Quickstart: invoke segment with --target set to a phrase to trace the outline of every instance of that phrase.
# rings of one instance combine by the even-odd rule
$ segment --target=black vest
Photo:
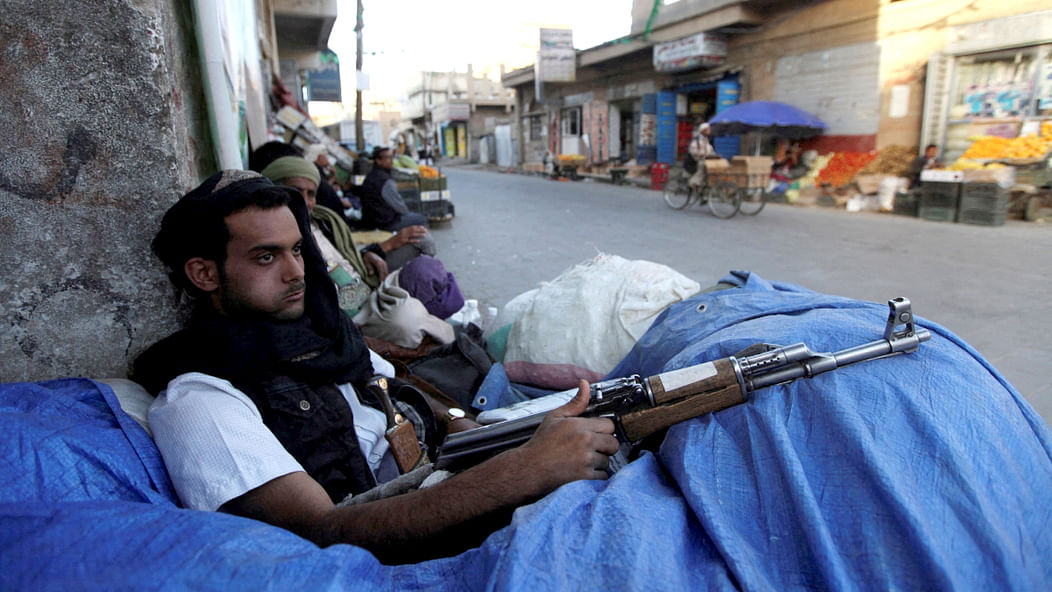
[[[375,486],[376,481],[360,448],[354,425],[353,414],[347,401],[334,385],[314,386],[299,382],[287,376],[273,376],[253,384],[235,383],[256,405],[264,422],[286,449],[303,467],[308,474],[322,485],[335,504],[350,493],[361,493]]]
[[[362,222],[377,228],[384,228],[394,223],[399,213],[389,206],[382,196],[383,187],[391,177],[389,172],[375,165],[363,182],[361,195],[362,213]]]

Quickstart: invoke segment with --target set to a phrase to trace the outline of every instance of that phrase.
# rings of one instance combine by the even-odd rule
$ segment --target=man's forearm
[[[478,545],[485,536],[506,524],[509,512],[518,506],[529,502],[543,494],[543,485],[518,469],[525,464],[519,460],[520,449],[514,449],[426,489],[369,503],[335,508],[324,522],[329,526],[312,538],[320,545],[347,543],[365,547],[386,563],[412,562],[455,554]]]

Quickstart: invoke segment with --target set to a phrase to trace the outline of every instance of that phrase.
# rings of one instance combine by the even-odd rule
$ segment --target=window
[[[581,111],[578,106],[577,108],[567,109],[563,110],[561,114],[561,129],[564,136],[580,136],[580,127]]]
[[[544,128],[541,117],[538,115],[528,117],[529,123],[529,134],[528,136],[529,140],[541,140],[544,136]]]

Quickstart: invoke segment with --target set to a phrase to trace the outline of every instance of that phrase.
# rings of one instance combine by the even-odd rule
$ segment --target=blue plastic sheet
[[[286,531],[244,518],[180,509],[151,440],[139,426],[121,413],[107,386],[80,379],[0,386],[0,589],[134,589],[591,590],[803,590],[810,589],[1039,590],[1052,588],[1052,449],[1049,429],[1022,398],[976,352],[940,326],[920,320],[933,336],[915,353],[853,365],[812,379],[764,389],[747,403],[673,426],[657,454],[647,454],[605,482],[575,482],[516,512],[512,525],[492,535],[481,547],[451,558],[407,566],[382,566],[365,550],[344,544],[322,549]],[[781,344],[804,342],[817,351],[833,351],[871,341],[882,333],[887,306],[828,296],[739,273],[729,278],[741,287],[700,296],[668,308],[613,373],[646,375],[728,355],[759,341]]]

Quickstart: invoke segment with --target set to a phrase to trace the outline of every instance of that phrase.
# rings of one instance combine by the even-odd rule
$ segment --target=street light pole
[[[363,106],[361,85],[361,76],[363,60],[362,30],[364,25],[363,22],[363,0],[357,0],[357,18],[355,27],[357,42],[356,69],[356,111],[355,118],[356,150],[361,157],[365,147],[363,117],[362,110]]]

